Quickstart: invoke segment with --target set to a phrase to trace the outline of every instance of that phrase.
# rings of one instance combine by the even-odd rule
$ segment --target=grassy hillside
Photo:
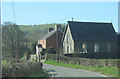
[[[55,29],[55,23],[51,24],[47,24],[37,25],[30,26],[32,25],[19,25],[20,29],[24,32],[26,37],[28,40],[28,41],[32,42],[36,42],[37,40],[41,38],[48,33],[48,28],[51,27]],[[60,24],[62,25],[62,29],[63,31],[64,24]]]
[[[54,29],[55,25],[56,24],[43,24],[41,25],[36,25],[32,26],[28,25],[19,25],[20,29],[25,32],[40,31],[48,31],[46,30],[50,27],[53,27]]]
[[[53,27],[55,30],[55,23],[51,24],[47,24],[37,25],[30,26],[32,25],[18,25],[22,32],[23,31],[25,35],[24,47],[22,45],[21,48],[26,48],[25,47],[27,48],[24,50],[20,50],[24,52],[20,53],[21,57],[25,52],[23,51],[35,53],[35,45],[40,38],[41,38],[48,33],[48,29],[49,27]],[[4,52],[2,55],[5,57],[9,57],[13,55],[11,54],[12,52],[7,46],[7,45],[2,44],[5,45],[1,47],[3,47],[2,52]],[[65,25],[61,24],[62,25],[62,29],[63,31],[63,26]]]

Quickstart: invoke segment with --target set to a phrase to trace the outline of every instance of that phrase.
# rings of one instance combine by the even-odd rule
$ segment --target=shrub
[[[47,48],[46,51],[47,54],[56,54],[55,50],[52,48]]]
[[[40,51],[41,55],[45,55],[46,53],[46,49],[43,48],[41,52]]]
[[[24,55],[25,59],[28,60],[30,59],[30,54],[33,54],[30,52],[25,52]]]
[[[117,67],[118,65],[118,60],[116,59],[93,59],[85,58],[75,57],[71,57],[60,55],[59,58],[60,58],[60,62],[71,64],[77,64],[85,66],[99,67],[107,67],[105,66],[110,67]],[[47,60],[57,60],[57,55],[55,54],[47,54]],[[76,55],[77,55],[77,54],[76,53]]]
[[[45,55],[46,53],[49,54],[56,54],[55,50],[54,49],[50,47],[51,48],[46,48],[45,50],[44,47],[40,53],[42,54],[40,55]]]
[[[31,74],[37,73],[42,71],[42,66],[41,62],[35,62],[31,61],[33,62],[29,61],[25,61],[21,63],[20,63],[6,64],[8,65],[3,64],[2,69],[2,77],[26,77]]]

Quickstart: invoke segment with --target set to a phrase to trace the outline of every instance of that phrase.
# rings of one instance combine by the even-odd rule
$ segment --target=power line
[[[13,0],[12,2],[13,12],[14,21],[16,25],[16,19],[14,7],[15,7],[14,4]]]
[[[18,52],[19,54],[18,47],[18,30],[16,30],[16,52],[17,64],[19,61],[19,57]],[[13,15],[15,24],[16,24],[16,20],[14,6],[15,8],[14,3],[12,0],[13,11]]]

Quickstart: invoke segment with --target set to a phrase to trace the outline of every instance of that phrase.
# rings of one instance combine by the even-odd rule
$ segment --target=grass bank
[[[31,74],[27,76],[29,77],[47,77],[48,76],[48,72],[45,70],[42,71],[34,74]]]
[[[116,77],[118,77],[118,68],[116,67],[88,67],[74,64],[66,64],[61,62],[59,63],[55,62],[57,61],[52,60],[48,60],[43,63],[48,64],[49,64],[53,65],[66,67],[78,69],[84,69],[93,71],[100,72],[103,74],[110,75]]]
[[[4,64],[8,64],[6,60],[2,60],[1,63]]]

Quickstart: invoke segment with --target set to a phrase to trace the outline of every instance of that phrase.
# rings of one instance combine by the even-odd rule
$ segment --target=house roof
[[[90,22],[80,22],[72,21],[68,21],[68,25],[70,28],[73,39],[74,40],[84,40],[84,41],[86,40],[89,41],[87,40],[92,41],[117,41],[117,36],[112,24],[113,23],[104,23]]]
[[[120,33],[117,33],[118,37],[118,41],[120,44]]]
[[[46,39],[50,37],[51,36],[56,33],[56,30],[55,30],[54,30],[50,32],[43,37],[38,40],[41,40]],[[59,31],[63,33],[59,28],[57,31]]]
[[[67,24],[64,30],[64,31],[61,42],[65,41],[64,40],[65,35],[67,30],[68,24]]]

